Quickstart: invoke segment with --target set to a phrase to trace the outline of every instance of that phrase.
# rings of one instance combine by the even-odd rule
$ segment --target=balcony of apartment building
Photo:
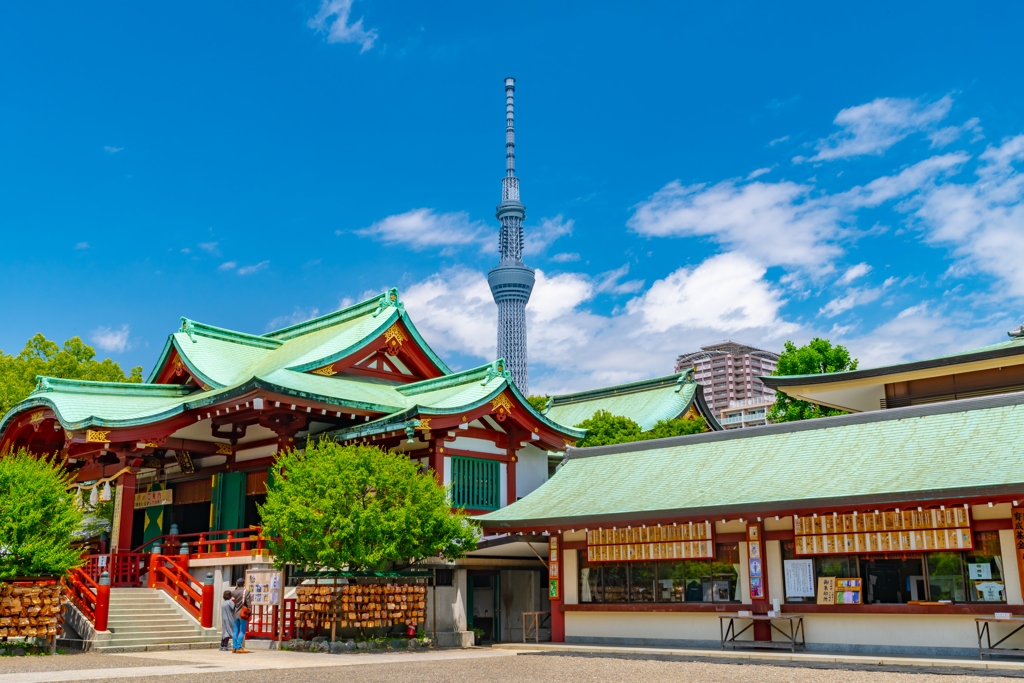
[[[730,400],[728,407],[722,408],[719,421],[725,429],[734,429],[769,424],[767,413],[774,401],[774,397],[752,397],[743,399]]]

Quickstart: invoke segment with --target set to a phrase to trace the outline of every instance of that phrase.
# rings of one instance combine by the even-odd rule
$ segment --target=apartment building
[[[775,392],[763,384],[757,377],[771,374],[775,370],[779,355],[775,353],[728,340],[704,346],[700,350],[678,356],[675,369],[678,373],[693,366],[695,380],[704,387],[705,400],[717,419],[722,420],[722,411],[728,409],[731,401],[754,399],[769,402],[774,402]]]
[[[720,424],[726,429],[732,429],[771,424],[767,418],[767,414],[774,404],[774,398],[748,398],[730,401],[728,407],[721,410]]]

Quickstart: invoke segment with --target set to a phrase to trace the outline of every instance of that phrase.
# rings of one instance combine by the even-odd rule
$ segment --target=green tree
[[[790,340],[786,342],[772,376],[782,376],[830,373],[857,370],[858,360],[851,357],[847,349],[840,345],[833,345],[828,339],[814,338],[806,345],[797,348]],[[786,422],[845,414],[844,411],[831,409],[808,402],[793,399],[781,391],[777,391],[775,403],[768,413],[768,419],[773,422]]]
[[[96,352],[78,337],[65,341],[63,348],[48,340],[41,334],[35,334],[17,356],[6,354],[0,349],[0,415],[4,414],[16,404],[26,398],[36,386],[36,376],[41,375],[59,378],[142,383],[142,366],[133,368],[127,377],[119,364],[109,359],[101,361],[95,360]]]
[[[613,414],[605,410],[599,410],[590,418],[578,424],[576,428],[588,430],[587,436],[577,442],[577,447],[585,447],[618,444],[692,434],[708,431],[704,418],[692,419],[679,418],[659,421],[651,430],[644,432],[638,423],[627,417]]]
[[[550,397],[546,395],[543,396],[539,395],[530,395],[527,400],[537,411],[543,411],[546,407],[550,399]]]
[[[64,575],[68,570],[81,564],[81,551],[71,547],[84,514],[76,505],[74,493],[67,490],[73,481],[73,475],[65,471],[59,464],[34,456],[26,450],[21,449],[0,458],[0,580],[21,576]]]
[[[419,464],[403,455],[364,445],[341,445],[328,439],[310,443],[305,453],[290,449],[276,457],[273,471],[283,473],[275,478],[264,505],[258,506],[265,531],[281,540],[270,542],[279,568],[289,563],[306,569],[383,569],[391,563],[415,562],[423,558],[441,556],[450,562],[476,547],[477,530],[464,511],[452,512],[446,490],[437,485],[432,474],[423,472]]]

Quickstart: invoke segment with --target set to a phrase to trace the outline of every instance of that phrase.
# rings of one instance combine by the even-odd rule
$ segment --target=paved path
[[[487,649],[473,650],[448,650],[399,653],[330,655],[321,653],[303,653],[283,651],[259,650],[243,655],[215,650],[185,650],[181,651],[121,654],[117,658],[135,658],[154,661],[155,666],[139,666],[66,670],[40,670],[0,674],[0,683],[49,683],[53,681],[81,681],[220,673],[227,672],[265,671],[405,663],[461,660],[466,659],[516,657],[516,652]],[[172,665],[166,663],[172,656],[176,663]]]

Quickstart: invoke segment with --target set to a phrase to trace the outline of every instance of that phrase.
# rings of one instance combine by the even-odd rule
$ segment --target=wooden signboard
[[[1014,551],[1017,561],[1018,571],[1018,575],[1021,579],[1022,584],[1024,584],[1024,508],[1013,507],[1011,511],[1012,515],[1012,528],[1014,547]],[[1004,591],[1003,595],[1005,598],[1006,594]]]
[[[145,492],[135,494],[134,505],[135,510],[156,506],[169,505],[173,503],[173,491],[169,488],[164,490]]]
[[[818,577],[818,592],[817,604],[822,605],[826,604],[830,605],[835,603],[835,597],[836,577]]]
[[[973,538],[967,506],[944,509],[910,510],[861,513],[835,513],[818,516],[794,516],[795,551],[797,556],[897,552],[923,552],[973,549]]]
[[[656,527],[629,527],[588,531],[588,563],[610,562],[691,559],[713,559],[715,551],[711,522],[692,522],[687,524]]]
[[[549,536],[549,597],[552,601],[561,599],[560,587],[561,583],[560,578],[560,566],[559,539],[556,535]]]

